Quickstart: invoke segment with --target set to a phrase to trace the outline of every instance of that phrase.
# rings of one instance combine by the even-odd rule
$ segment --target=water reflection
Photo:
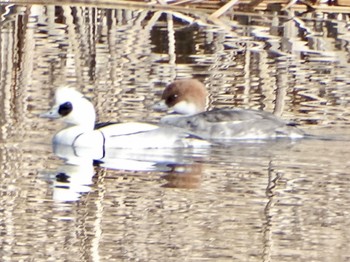
[[[4,91],[9,93],[6,97],[11,98],[11,83],[18,81],[23,103],[37,111],[39,102],[46,103],[52,88],[69,83],[77,87],[82,87],[84,93],[92,93],[103,122],[110,117],[121,121],[140,120],[154,121],[154,116],[149,115],[149,106],[157,99],[152,91],[159,91],[176,77],[184,77],[195,76],[204,81],[212,94],[210,107],[237,106],[268,110],[305,125],[322,124],[326,121],[334,121],[339,125],[343,125],[332,108],[325,114],[318,112],[326,102],[337,106],[349,103],[346,95],[348,50],[346,40],[343,36],[347,31],[346,24],[341,15],[323,22],[325,34],[316,33],[320,25],[309,13],[303,21],[295,12],[286,17],[277,15],[264,17],[252,16],[243,24],[230,20],[224,20],[235,29],[229,33],[215,24],[199,22],[205,20],[201,14],[193,14],[202,27],[194,26],[188,14],[178,19],[179,14],[164,11],[107,9],[61,6],[34,6],[2,6],[3,48],[9,48],[4,57],[4,63],[10,61],[20,66],[12,68],[16,74],[11,74],[11,68],[4,67],[2,86]],[[29,90],[35,94],[35,104]],[[18,27],[18,34],[10,33]],[[242,23],[241,15],[236,18]],[[259,25],[246,26],[250,23]],[[10,53],[15,56],[5,56]],[[37,92],[38,86],[42,92]],[[337,85],[328,85],[333,82]]]
[[[67,163],[59,168],[55,174],[55,178],[52,178],[53,182],[53,200],[58,201],[78,201],[82,193],[87,193],[91,191],[92,179],[95,173],[92,163],[92,159],[86,158],[73,158],[67,159]]]
[[[184,164],[169,165],[171,168],[170,172],[169,172],[161,177],[167,181],[166,183],[162,185],[163,187],[176,188],[184,188],[191,189],[200,187],[202,176],[203,169],[202,171],[203,164],[201,163],[191,163],[193,164],[188,164],[184,165]]]
[[[204,153],[210,149],[202,148],[198,149],[190,148],[162,149],[117,149],[109,148],[99,151],[95,149],[74,147],[58,144],[53,144],[53,150],[55,155],[64,160],[64,165],[59,167],[53,178],[53,199],[57,201],[75,201],[79,199],[82,193],[88,193],[92,184],[92,179],[96,172],[94,166],[100,169],[108,169],[128,171],[138,171],[141,176],[143,172],[161,172],[166,174],[163,178],[170,182],[163,186],[182,187],[193,187],[198,186],[199,181],[196,177],[200,177],[201,173],[200,164],[196,163]]]
[[[349,78],[349,30],[347,14],[310,13],[301,16],[298,12],[263,12],[251,14],[233,13],[214,21],[203,12],[183,13],[170,10],[156,10],[76,5],[24,5],[2,4],[0,8],[0,164],[1,172],[0,205],[1,261],[91,260],[95,261],[130,260],[155,261],[171,260],[245,261],[346,261],[349,256],[349,156]],[[203,81],[211,93],[210,107],[236,107],[263,109],[298,123],[305,132],[338,138],[331,140],[303,140],[296,143],[247,143],[213,148],[196,156],[186,152],[169,165],[160,165],[161,170],[154,164],[158,158],[148,156],[138,172],[118,170],[117,162],[104,160],[106,167],[93,167],[92,159],[102,156],[82,157],[61,155],[67,162],[65,168],[50,147],[51,137],[60,124],[38,119],[37,115],[49,108],[53,90],[62,84],[71,84],[95,101],[99,121],[141,121],[157,122],[161,115],[150,110],[164,86],[175,78],[194,76]],[[58,170],[50,176],[57,188],[41,176],[49,170]],[[52,201],[53,194],[55,199],[80,199],[76,201]],[[71,177],[62,176],[55,177],[59,173],[71,173]],[[133,154],[125,154],[134,161]],[[110,159],[121,157],[116,153]]]

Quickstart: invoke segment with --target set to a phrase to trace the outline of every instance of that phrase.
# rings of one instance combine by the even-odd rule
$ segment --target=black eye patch
[[[67,116],[73,109],[73,107],[71,103],[70,102],[66,102],[62,104],[61,104],[58,111],[59,114],[64,117],[65,116]]]
[[[166,104],[169,106],[173,106],[175,104],[178,97],[178,95],[176,94],[174,94],[170,96],[166,99]]]

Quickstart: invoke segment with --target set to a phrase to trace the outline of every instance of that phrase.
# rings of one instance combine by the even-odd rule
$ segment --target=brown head
[[[205,111],[207,102],[207,98],[208,94],[204,85],[199,81],[195,79],[184,79],[182,80],[177,80],[167,86],[164,91],[162,95],[162,100],[164,101],[168,108],[172,108],[175,112],[188,115],[197,113]]]

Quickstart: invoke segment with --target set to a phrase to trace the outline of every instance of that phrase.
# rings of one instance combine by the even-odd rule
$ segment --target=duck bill
[[[168,106],[166,105],[164,100],[162,100],[158,102],[152,106],[152,109],[156,111],[165,112],[169,110]]]
[[[56,108],[52,108],[52,109],[44,113],[42,113],[38,116],[42,118],[57,119],[61,117],[58,113],[58,110]]]

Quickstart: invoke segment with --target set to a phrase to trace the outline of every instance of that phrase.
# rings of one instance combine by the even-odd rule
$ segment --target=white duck
[[[177,128],[169,126],[161,126],[147,123],[133,122],[116,124],[104,125],[100,128],[95,128],[95,122],[96,116],[93,104],[82,94],[73,88],[65,87],[61,87],[56,90],[55,97],[55,103],[51,110],[41,115],[43,117],[53,119],[61,119],[68,125],[56,134],[53,139],[53,143],[86,148],[99,149],[102,151],[107,148],[167,148],[190,147],[200,147],[209,145],[209,143]]]
[[[160,123],[182,128],[201,138],[213,140],[242,139],[254,139],[291,138],[300,138],[304,136],[304,132],[297,128],[292,123],[288,123],[280,119],[271,113],[257,110],[247,109],[214,109],[209,111],[205,111],[206,106],[207,92],[203,84],[199,81],[195,79],[184,79],[175,81],[166,87],[162,95],[162,100],[153,107],[157,110],[171,110],[174,114],[167,115],[161,119]]]

